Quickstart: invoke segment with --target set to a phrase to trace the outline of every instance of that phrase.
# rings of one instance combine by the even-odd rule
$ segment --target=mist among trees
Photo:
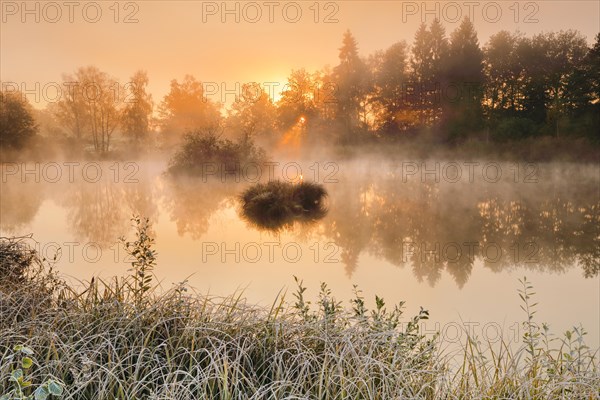
[[[344,32],[338,52],[338,65],[311,72],[300,67],[291,71],[285,88],[276,102],[259,83],[241,84],[241,92],[229,107],[208,97],[202,81],[191,75],[171,80],[169,92],[157,103],[148,91],[149,76],[143,70],[135,72],[127,83],[122,84],[108,73],[92,66],[82,67],[62,76],[63,96],[43,110],[33,110],[24,96],[3,84],[1,108],[1,142],[4,151],[19,150],[35,142],[36,133],[43,138],[42,143],[64,143],[69,149],[107,155],[116,149],[163,147],[169,150],[179,145],[187,133],[222,135],[233,140],[252,140],[266,147],[303,144],[352,146],[357,144],[422,139],[435,146],[459,146],[465,142],[504,143],[541,138],[574,139],[597,146],[600,132],[600,33],[590,48],[584,35],[574,30],[540,33],[529,38],[517,32],[500,31],[481,44],[472,23],[467,18],[449,34],[439,20],[421,25],[410,41],[402,40],[370,55],[361,55],[358,39],[349,31]]]

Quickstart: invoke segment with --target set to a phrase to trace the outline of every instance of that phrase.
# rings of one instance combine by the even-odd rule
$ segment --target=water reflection
[[[45,180],[43,174],[34,175],[7,174],[2,170],[1,210],[1,229],[8,234],[18,234],[31,233],[28,226],[38,213],[54,213],[53,204],[63,208],[66,212],[66,221],[56,220],[57,226],[66,224],[78,242],[92,242],[102,247],[109,247],[129,230],[131,216],[135,214],[147,216],[154,223],[157,219],[159,211],[156,202],[155,177],[147,171],[139,174],[132,180],[121,179],[115,174],[105,173],[114,169],[115,163],[93,163],[101,172],[93,178],[78,176],[61,175],[61,179]],[[36,170],[32,167],[20,166],[19,169]],[[45,201],[44,207],[40,205]]]
[[[164,205],[172,221],[176,223],[178,235],[182,236],[188,233],[194,239],[201,239],[209,229],[209,218],[218,211],[234,205],[235,197],[240,190],[242,186],[239,182],[225,182],[206,180],[199,178],[189,178],[185,177],[173,178],[164,176]]]
[[[4,182],[0,183],[1,188],[0,193],[0,228],[10,234],[16,233],[23,229],[32,222],[39,210],[45,196],[42,187],[34,182],[27,182],[21,183],[12,181],[14,182]]]
[[[600,208],[596,167],[550,164],[539,167],[545,174],[535,183],[517,183],[507,180],[496,182],[433,182],[417,180],[407,181],[392,168],[382,167],[370,170],[361,163],[356,162],[340,167],[339,183],[325,184],[329,197],[328,215],[312,226],[294,227],[290,233],[298,242],[310,237],[339,246],[341,259],[347,275],[351,276],[359,268],[370,268],[360,264],[360,255],[369,254],[401,268],[410,268],[418,279],[435,286],[446,271],[460,288],[467,282],[478,259],[487,268],[497,272],[521,268],[549,272],[563,272],[572,268],[581,268],[585,277],[597,276],[600,271]],[[28,182],[23,183],[19,177],[3,177],[0,207],[2,234],[24,234],[37,213],[53,213],[43,200],[51,199],[66,210],[67,221],[56,220],[56,224],[66,224],[76,238],[104,244],[112,243],[129,228],[129,219],[133,213],[147,216],[156,222],[160,214],[166,214],[176,226],[179,235],[206,241],[212,215],[221,210],[239,208],[238,195],[250,185],[246,183],[205,182],[200,179],[171,179],[150,168],[144,174],[143,169],[136,184],[103,180],[95,183],[80,181],[55,184]],[[232,237],[231,240],[243,241],[245,237]],[[247,226],[248,233],[255,228]]]
[[[329,190],[330,196],[329,214],[324,223],[324,236],[341,248],[341,260],[344,264],[347,276],[351,276],[358,266],[359,255],[363,252],[371,240],[373,233],[373,228],[370,214],[368,208],[368,198],[371,184],[355,180],[351,185],[338,184]]]
[[[369,183],[368,179],[361,181],[353,174],[351,188],[330,191],[333,199],[329,235],[344,251],[347,271],[350,275],[356,267],[357,253],[366,251],[399,267],[409,266],[418,280],[426,280],[432,285],[438,282],[444,270],[452,276],[460,288],[466,283],[476,260],[481,259],[485,267],[498,271],[520,267],[551,272],[561,272],[576,265],[581,267],[586,277],[597,276],[600,269],[600,215],[596,181],[583,174],[573,181],[551,180],[530,185],[501,182],[493,184],[404,182],[393,173],[381,176]]]
[[[86,241],[90,241],[105,246],[116,240],[127,228],[129,214],[124,204],[126,199],[124,188],[119,185],[104,181],[95,183],[81,182],[74,182],[65,194],[62,204],[68,211],[67,217],[68,222],[76,237]]]

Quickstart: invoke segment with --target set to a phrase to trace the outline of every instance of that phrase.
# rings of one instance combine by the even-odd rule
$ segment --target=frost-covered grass
[[[470,335],[461,354],[462,363],[455,365],[456,355],[443,353],[444,341],[437,336],[425,336],[419,330],[419,321],[429,318],[426,310],[406,319],[402,312],[403,303],[389,307],[377,296],[371,309],[359,290],[347,306],[337,302],[325,284],[312,305],[306,297],[306,289],[298,279],[294,296],[280,294],[269,308],[250,305],[238,294],[223,298],[209,297],[196,293],[184,283],[166,291],[157,289],[152,278],[154,254],[146,220],[137,220],[138,231],[135,241],[124,244],[134,259],[130,275],[108,281],[95,279],[78,289],[71,287],[46,268],[39,269],[42,260],[25,257],[6,257],[7,252],[28,252],[16,239],[2,239],[0,246],[3,255],[0,272],[10,267],[7,263],[17,259],[23,279],[0,277],[0,395],[10,391],[10,373],[16,368],[14,358],[9,357],[15,345],[25,345],[35,353],[28,377],[34,387],[50,380],[64,387],[62,399],[232,399],[506,399],[597,399],[600,392],[597,352],[585,346],[581,329],[566,333],[564,338],[551,340],[546,328],[536,325],[531,285],[525,279],[519,292],[523,302],[525,334],[521,346],[510,346],[505,342],[490,344]]]

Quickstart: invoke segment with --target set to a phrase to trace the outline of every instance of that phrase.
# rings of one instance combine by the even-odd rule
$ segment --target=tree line
[[[600,129],[600,32],[590,48],[584,35],[574,30],[542,33],[529,37],[517,32],[501,31],[491,36],[485,45],[481,46],[472,22],[466,18],[449,36],[439,20],[419,27],[410,46],[404,39],[365,57],[360,55],[357,41],[350,31],[344,32],[338,64],[311,73],[303,68],[292,71],[279,99],[274,100],[260,84],[250,83],[241,86],[240,94],[227,110],[221,102],[209,99],[202,82],[189,74],[181,81],[171,80],[169,93],[157,105],[148,91],[149,76],[143,71],[137,71],[125,85],[96,67],[81,67],[72,74],[64,74],[62,84],[67,88],[59,100],[36,114],[19,93],[2,91],[1,106],[2,132],[0,143],[4,146],[17,148],[38,131],[33,115],[52,122],[53,132],[87,144],[99,153],[108,153],[115,133],[138,146],[156,137],[161,145],[171,146],[178,143],[186,132],[226,133],[232,137],[257,139],[266,144],[277,143],[287,132],[294,131],[312,142],[351,144],[373,139],[413,138],[426,134],[440,143],[456,144],[470,139],[503,142],[539,136],[585,137],[597,143]]]

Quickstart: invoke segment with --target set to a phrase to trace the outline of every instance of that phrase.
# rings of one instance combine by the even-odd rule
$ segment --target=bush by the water
[[[23,243],[26,238],[1,238],[0,243],[0,260],[2,260],[0,264],[0,284],[20,284],[26,281],[28,272],[32,269],[33,265],[39,261],[34,250],[27,246],[24,246]]]
[[[196,131],[187,134],[181,147],[169,162],[168,172],[174,175],[187,175],[220,178],[227,174],[238,174],[248,163],[260,164],[266,161],[266,155],[264,151],[256,146],[252,140],[246,138],[236,142],[218,136],[214,134],[206,134]]]
[[[491,137],[494,141],[502,143],[514,140],[522,139],[528,136],[535,136],[534,132],[538,131],[539,129],[533,121],[525,118],[511,117],[507,117],[500,121],[492,132]]]
[[[324,202],[327,195],[325,188],[317,183],[305,182],[298,184],[280,181],[271,181],[267,183],[259,183],[250,187],[241,195],[242,209],[242,217],[253,225],[261,229],[277,231],[283,228],[292,226],[295,222],[308,223],[316,221],[324,217],[327,212]]]

